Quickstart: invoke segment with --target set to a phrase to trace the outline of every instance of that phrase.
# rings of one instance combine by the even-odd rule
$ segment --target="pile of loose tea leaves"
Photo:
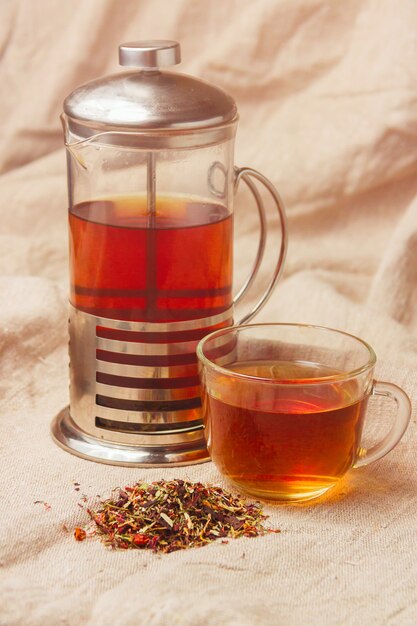
[[[182,480],[161,480],[150,484],[142,483],[114,491],[110,499],[103,501],[96,510],[86,509],[92,521],[85,529],[76,528],[74,534],[78,542],[97,534],[108,547],[123,549],[136,548],[168,553],[177,550],[202,546],[220,538],[226,544],[227,538],[252,537],[279,531],[265,528],[263,523],[266,518],[259,503],[248,503],[239,497],[234,496],[221,488]]]

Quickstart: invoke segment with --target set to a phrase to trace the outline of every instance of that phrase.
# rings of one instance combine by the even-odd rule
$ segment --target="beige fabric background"
[[[377,376],[401,384],[417,406],[417,2],[411,0],[128,0],[4,0],[0,3],[1,90],[0,213],[0,477],[0,621],[1,625],[196,626],[413,625],[417,623],[417,503],[416,416],[399,447],[376,465],[352,472],[333,494],[310,505],[265,506],[280,534],[162,556],[139,552],[106,552],[98,541],[77,544],[61,527],[83,523],[86,515],[77,505],[81,493],[107,495],[111,487],[146,479],[178,476],[224,484],[212,464],[169,470],[124,469],[91,463],[62,452],[49,438],[49,423],[67,401],[66,310],[67,258],[65,159],[58,116],[64,96],[80,83],[117,69],[117,43],[140,38],[172,38],[182,41],[183,70],[223,86],[236,97],[241,115],[235,162],[259,168],[276,183],[288,207],[290,245],[285,277],[258,320],[292,320],[330,325],[358,334],[373,343],[379,358]],[[254,251],[256,222],[247,198],[238,195],[236,269],[239,280],[250,268],[249,250]],[[373,403],[367,432],[371,440],[382,435],[393,413],[388,405]],[[47,500],[51,511],[33,501]],[[73,481],[81,483],[80,493],[74,491]]]

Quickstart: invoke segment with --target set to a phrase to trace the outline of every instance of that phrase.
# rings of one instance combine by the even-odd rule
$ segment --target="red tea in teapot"
[[[118,196],[79,203],[72,207],[69,213],[71,273],[71,301],[75,307],[93,315],[117,319],[156,322],[205,318],[223,312],[232,305],[232,215],[222,205],[174,197],[157,196],[155,213],[149,214],[145,196]]]
[[[89,459],[131,466],[186,465],[208,459],[203,429],[196,348],[199,340],[214,330],[231,326],[235,318],[249,321],[270,297],[283,268],[287,244],[286,214],[276,188],[264,175],[249,167],[236,167],[234,159],[234,141],[239,115],[234,99],[221,89],[202,80],[168,69],[180,62],[180,45],[176,41],[149,41],[121,43],[118,52],[120,64],[130,69],[82,84],[65,98],[62,119],[67,156],[70,246],[70,304],[69,309],[70,403],[53,422],[53,436],[66,449]],[[260,235],[255,264],[234,304],[232,295],[233,233],[232,212],[235,192],[243,183],[248,187],[259,215]],[[275,262],[263,258],[265,237],[276,235]],[[258,291],[259,278],[266,282],[262,296]],[[264,205],[264,194],[268,201],[271,212]],[[276,208],[278,221],[271,217]]]

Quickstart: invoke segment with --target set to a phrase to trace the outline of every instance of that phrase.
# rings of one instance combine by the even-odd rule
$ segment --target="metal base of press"
[[[210,458],[206,447],[192,448],[190,444],[180,444],[162,448],[157,446],[148,448],[119,444],[110,443],[87,434],[78,427],[71,417],[67,405],[54,419],[51,425],[51,434],[56,443],[65,450],[79,457],[96,462],[114,465],[136,467],[168,467],[183,466],[207,462]]]

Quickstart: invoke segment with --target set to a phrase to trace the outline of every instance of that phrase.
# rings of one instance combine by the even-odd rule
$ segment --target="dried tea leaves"
[[[225,538],[253,537],[276,531],[264,527],[263,523],[266,518],[259,503],[248,503],[240,497],[236,497],[220,488],[181,480],[166,481],[162,480],[150,484],[142,483],[116,490],[110,499],[103,501],[96,510],[87,509],[92,523],[84,530],[86,536],[98,535],[106,546],[121,549],[138,548],[168,553],[176,550],[203,546],[217,539],[221,539],[226,543]],[[85,538],[78,527],[74,533],[78,542]]]

